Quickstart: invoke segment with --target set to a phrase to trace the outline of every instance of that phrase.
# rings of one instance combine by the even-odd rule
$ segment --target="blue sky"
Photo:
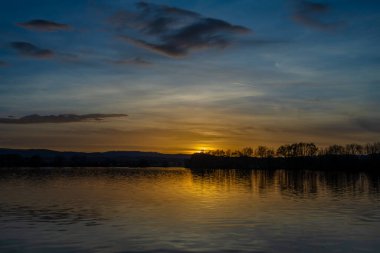
[[[380,126],[380,114],[377,109],[380,105],[380,2],[368,0],[360,1],[253,0],[215,1],[50,1],[1,1],[0,6],[0,117],[0,146],[23,148],[50,148],[62,150],[149,150],[167,152],[190,152],[205,148],[235,148],[264,144],[270,146],[299,141],[312,141],[322,146],[334,143],[344,144],[354,142],[363,143],[379,140]],[[46,115],[72,114],[81,115],[94,114],[128,114],[128,117],[107,117],[101,120],[81,120],[77,122],[17,122],[18,118],[33,114]],[[3,123],[8,119],[16,119],[13,124]]]

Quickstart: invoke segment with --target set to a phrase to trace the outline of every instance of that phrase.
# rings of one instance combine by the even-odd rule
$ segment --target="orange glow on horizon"
[[[193,149],[193,153],[203,153],[214,149],[214,148],[208,145],[198,145],[200,146],[195,146],[197,147]]]

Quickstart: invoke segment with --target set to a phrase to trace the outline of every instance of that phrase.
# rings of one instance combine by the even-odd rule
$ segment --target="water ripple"
[[[377,252],[380,246],[377,236],[380,232],[380,179],[376,176],[358,173],[299,171],[257,171],[222,170],[192,171],[185,169],[96,168],[32,170],[26,168],[20,171],[7,172],[0,177],[0,186],[2,190],[0,197],[0,252],[156,252],[353,252]]]

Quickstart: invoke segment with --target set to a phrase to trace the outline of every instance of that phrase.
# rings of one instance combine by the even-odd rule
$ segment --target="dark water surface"
[[[205,172],[196,172],[182,168],[175,169],[159,168],[147,169],[115,168],[87,169],[57,169],[0,171],[0,252],[192,252],[380,252],[380,177],[363,173],[292,171],[261,171],[213,170]]]

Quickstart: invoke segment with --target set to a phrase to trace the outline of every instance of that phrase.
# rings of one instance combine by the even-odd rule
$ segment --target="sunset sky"
[[[41,148],[78,151],[133,150],[173,153],[190,153],[203,149],[255,147],[260,144],[275,147],[281,144],[303,141],[323,146],[331,144],[364,143],[380,140],[380,1],[368,0],[322,0],[318,1],[294,0],[176,0],[169,1],[89,0],[51,0],[29,1],[0,1],[0,148]]]

